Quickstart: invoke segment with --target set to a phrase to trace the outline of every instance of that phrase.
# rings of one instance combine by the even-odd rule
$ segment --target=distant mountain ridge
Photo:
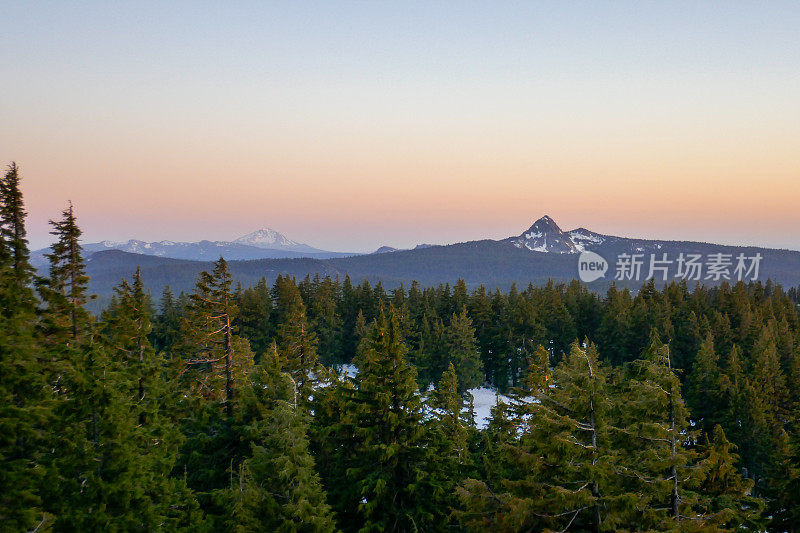
[[[721,245],[701,242],[649,240],[605,235],[582,228],[564,231],[548,216],[544,216],[520,235],[499,240],[480,240],[447,245],[421,245],[411,250],[383,249],[381,253],[340,255],[331,257],[289,250],[276,250],[241,244],[201,241],[207,254],[205,261],[182,261],[153,253],[144,255],[106,247],[103,251],[91,252],[94,245],[87,245],[88,271],[92,279],[90,290],[106,299],[122,276],[129,277],[137,265],[141,265],[144,278],[155,296],[168,284],[176,291],[191,289],[200,271],[211,267],[211,262],[222,254],[228,259],[235,279],[247,287],[263,277],[272,282],[279,274],[303,277],[318,274],[344,277],[349,274],[356,282],[366,279],[372,282],[382,281],[387,288],[416,281],[424,285],[455,282],[462,277],[470,288],[483,284],[491,289],[546,283],[549,279],[566,282],[578,278],[579,259],[584,252],[594,252],[609,262],[608,271],[599,279],[587,284],[594,290],[605,290],[610,284],[637,289],[644,283],[651,257],[661,259],[666,254],[670,259],[670,265],[656,281],[680,280],[678,258],[682,255],[706,258],[722,254],[734,262],[737,255],[762,256],[758,280],[770,279],[787,287],[800,285],[800,251]],[[642,260],[640,277],[616,279],[615,260],[635,256]],[[263,252],[292,253],[301,255],[243,261],[232,257],[233,245]],[[704,270],[702,278],[686,280],[691,284],[716,285],[729,279],[706,279]],[[130,245],[137,250],[142,250],[141,240]],[[150,243],[151,252],[156,243]]]
[[[284,235],[270,228],[265,227],[231,241],[215,241],[203,240],[196,242],[179,242],[167,240],[152,242],[133,239],[124,242],[106,241],[84,244],[83,248],[88,255],[101,251],[116,250],[137,254],[169,258],[201,261],[216,260],[221,256],[229,260],[248,260],[311,257],[321,259],[350,256],[354,254],[322,250],[291,240]],[[46,264],[45,254],[51,251],[47,248],[32,252],[32,261],[37,267]]]

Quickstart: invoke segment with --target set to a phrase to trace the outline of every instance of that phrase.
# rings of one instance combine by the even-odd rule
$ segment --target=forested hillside
[[[167,288],[153,302],[140,269],[125,272],[104,312],[93,315],[85,309],[92,296],[80,244],[81,230],[71,205],[52,224],[54,241],[47,274],[39,276],[30,265],[18,171],[12,164],[0,185],[0,531],[602,531],[625,530],[702,531],[749,530],[796,531],[800,522],[800,294],[770,282],[689,288],[686,284],[645,285],[635,294],[612,285],[602,296],[576,281],[497,290],[490,286],[402,284],[387,290],[382,284],[331,276],[297,278],[281,275],[244,288],[235,284],[230,266],[223,258],[197,272],[193,289],[182,293]],[[510,399],[494,408],[487,428],[476,427],[469,388],[488,383]],[[354,376],[336,370],[345,362],[358,369]]]
[[[241,282],[244,287],[254,286],[263,276],[272,285],[280,274],[300,278],[318,275],[369,281],[373,284],[380,282],[389,290],[417,281],[422,287],[448,283],[452,285],[461,278],[471,291],[482,286],[507,292],[514,283],[523,288],[530,283],[543,286],[549,280],[567,283],[578,275],[579,254],[564,254],[534,251],[517,247],[507,241],[484,240],[450,245],[332,259],[269,259],[228,262],[235,282]],[[176,292],[191,291],[198,272],[212,268],[212,262],[190,261],[133,254],[115,250],[95,253],[88,257],[87,270],[91,275],[90,290],[100,297],[90,305],[96,312],[106,306],[119,279],[140,266],[145,281],[154,294],[159,294],[167,284]],[[607,241],[596,249],[611,258],[639,249],[676,258],[682,253],[704,255],[723,253],[734,256],[741,254],[762,256],[758,280],[770,279],[788,287],[800,284],[800,252],[759,248],[734,247],[688,242],[651,241],[606,237]],[[614,282],[617,287],[637,292],[643,282],[636,279],[615,280],[614,263],[605,278],[586,284],[592,291],[605,293]],[[707,286],[717,286],[726,279],[699,279]],[[676,279],[676,271],[673,263],[667,279]],[[656,282],[660,289],[666,284],[660,276]],[[686,280],[692,288],[698,280]],[[645,266],[641,279],[646,277],[647,271]]]

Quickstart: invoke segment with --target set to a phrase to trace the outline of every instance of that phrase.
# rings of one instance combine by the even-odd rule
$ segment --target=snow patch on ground
[[[509,403],[509,398],[503,395],[498,395],[496,390],[483,387],[468,390],[473,397],[473,403],[475,414],[475,423],[479,429],[486,429],[491,415],[491,408],[498,404],[498,398],[505,403]]]
[[[503,394],[498,395],[497,390],[486,387],[480,387],[467,390],[472,396],[475,415],[475,423],[479,429],[486,429],[491,415],[491,408],[498,404],[498,399],[509,404],[509,398]],[[333,369],[342,377],[354,378],[358,373],[358,368],[352,364],[346,364],[344,365],[336,365]]]
[[[358,369],[355,365],[349,364],[343,364],[345,365],[336,366],[335,369],[340,376],[345,377],[354,378],[358,373]]]

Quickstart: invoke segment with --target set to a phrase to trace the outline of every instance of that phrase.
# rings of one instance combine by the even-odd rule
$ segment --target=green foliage
[[[355,379],[355,386],[345,407],[345,421],[350,424],[354,446],[346,459],[346,480],[353,485],[358,498],[358,516],[362,522],[361,528],[341,523],[346,529],[352,528],[364,531],[426,529],[435,523],[442,508],[437,509],[434,494],[434,483],[427,468],[430,459],[426,445],[428,438],[423,420],[423,404],[417,391],[415,369],[405,359],[407,350],[400,335],[400,329],[396,312],[391,308],[388,317],[381,311],[361,343],[356,360],[359,372]]]
[[[150,339],[157,352],[166,352],[169,354],[180,338],[181,320],[185,312],[185,295],[182,294],[184,300],[176,299],[170,287],[166,286],[159,302],[160,312],[154,317]]]
[[[247,341],[236,334],[234,321],[238,313],[231,291],[231,277],[226,260],[221,258],[215,263],[213,272],[202,272],[197,282],[196,289],[191,295],[182,324],[182,337],[179,349],[181,356],[181,379],[192,394],[213,401],[221,403],[230,415],[234,404],[235,389],[246,385],[253,362],[253,355]]]
[[[38,278],[29,264],[18,168],[12,163],[0,184],[0,531],[191,531],[688,530],[795,530],[799,517],[800,318],[794,293],[769,282],[689,288],[683,283],[645,285],[634,295],[613,285],[603,297],[577,282],[532,284],[524,290],[470,290],[464,281],[425,288],[418,283],[386,289],[380,282],[315,276],[298,281],[288,275],[233,289],[231,266],[222,258],[200,274],[192,295],[164,290],[158,310],[153,310],[141,270],[119,284],[99,320],[85,309],[91,298],[80,244],[81,232],[71,205],[54,225],[48,278]],[[476,428],[469,390],[481,384],[494,387],[498,395],[487,428]],[[348,377],[325,365],[353,362],[358,375]]]
[[[257,358],[265,353],[272,339],[273,333],[270,318],[272,311],[272,303],[269,286],[267,284],[266,279],[262,278],[255,286],[237,292],[235,296],[236,304],[239,309],[239,313],[236,320],[236,324],[241,335],[249,340],[252,348]]]
[[[308,423],[293,404],[293,387],[286,384],[288,376],[277,373],[276,368],[256,373],[250,399],[251,409],[260,410],[260,415],[252,418],[243,431],[251,442],[251,454],[239,465],[238,482],[230,487],[231,502],[227,520],[230,531],[298,531],[329,532],[335,530],[335,523],[311,455],[307,435]],[[284,391],[278,394],[271,392],[268,398],[257,398],[259,390]]]
[[[689,426],[689,412],[682,398],[680,381],[672,369],[669,348],[654,335],[641,357],[626,366],[620,386],[623,400],[619,421],[620,433],[617,446],[624,451],[620,470],[626,478],[626,485],[629,491],[636,494],[638,499],[633,517],[635,523],[648,528],[659,529],[674,527],[682,521],[697,519],[697,494],[695,490],[697,478],[695,465],[697,455],[692,446],[697,440],[696,432]]]
[[[85,309],[88,297],[88,278],[80,244],[81,231],[77,223],[72,203],[62,213],[62,220],[49,222],[53,228],[51,232],[57,239],[51,248],[52,252],[47,255],[50,265],[49,279],[40,284],[40,291],[49,311],[45,317],[45,331],[51,341],[60,342],[70,337],[73,345],[82,341],[81,334],[85,332],[90,320],[90,315]]]
[[[307,318],[303,302],[299,301],[286,311],[286,320],[279,329],[279,342],[278,347],[281,365],[291,378],[300,401],[304,406],[312,394],[314,382],[314,371],[317,365],[317,337]]]
[[[483,381],[483,370],[479,352],[475,338],[475,332],[465,307],[460,314],[453,314],[445,335],[447,352],[449,357],[449,363],[455,372],[458,385],[458,392],[463,393],[467,390],[479,386]]]
[[[478,479],[469,480],[458,490],[464,509],[459,513],[462,523],[470,529],[489,529],[506,531],[529,530],[561,530],[573,527],[579,530],[614,530],[624,526],[629,518],[628,508],[633,498],[619,482],[617,471],[621,459],[613,445],[614,426],[612,420],[616,399],[610,386],[607,371],[600,365],[595,346],[581,347],[575,344],[550,375],[545,350],[538,350],[525,381],[529,386],[514,393],[514,431],[501,431],[492,460],[502,462],[501,475],[489,480],[493,487]]]
[[[35,329],[36,303],[30,284],[32,277],[25,237],[24,210],[19,184],[18,167],[12,163],[4,176],[0,180],[0,489],[0,532],[28,530],[48,522],[50,517],[44,513],[40,488],[45,476],[44,465],[46,459],[47,439],[54,401],[47,383],[45,361],[41,354],[42,342]]]
[[[742,477],[737,466],[739,459],[735,452],[736,446],[729,442],[721,426],[716,424],[710,437],[707,432],[703,437],[704,442],[699,452],[703,458],[700,464],[700,468],[702,480],[697,490],[701,497],[698,508],[699,514],[704,517],[707,525],[717,529],[742,530],[763,530],[766,521],[762,518],[764,501],[751,495],[753,481]]]

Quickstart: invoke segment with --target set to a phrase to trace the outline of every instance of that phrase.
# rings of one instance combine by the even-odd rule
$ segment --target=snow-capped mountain
[[[534,223],[528,230],[518,237],[509,239],[518,248],[524,248],[536,252],[546,252],[564,254],[579,253],[581,250],[576,244],[570,234],[563,231],[549,216],[545,215]]]
[[[130,253],[177,259],[200,260],[215,260],[222,256],[229,260],[239,260],[297,258],[308,257],[323,259],[353,255],[347,253],[331,252],[315,248],[292,240],[272,229],[265,227],[231,241],[220,241],[178,242],[166,240],[151,242],[133,239],[124,242],[106,241],[84,244],[83,248],[88,257],[95,252],[110,250],[118,250]],[[46,264],[45,254],[50,252],[49,248],[32,252],[32,262],[38,266]]]
[[[568,231],[563,231],[550,216],[546,215],[539,219],[526,231],[522,235],[508,238],[500,242],[509,243],[517,248],[534,252],[569,255],[589,251],[604,253],[610,257],[620,253],[634,254],[647,253],[666,253],[671,252],[676,255],[682,252],[689,253],[696,253],[698,249],[713,246],[720,248],[732,248],[721,245],[711,245],[707,243],[699,243],[683,241],[667,241],[624,237],[601,234],[582,227]]]
[[[278,232],[268,227],[264,227],[236,239],[231,242],[262,248],[268,248],[272,249],[281,248],[291,248],[301,246],[307,246],[290,239]]]

